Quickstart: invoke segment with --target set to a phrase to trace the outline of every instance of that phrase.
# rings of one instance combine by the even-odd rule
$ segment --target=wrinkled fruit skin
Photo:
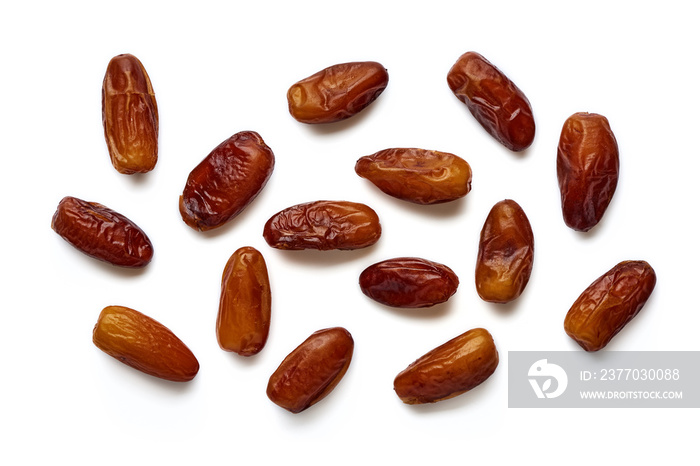
[[[145,173],[154,169],[158,156],[158,144],[159,116],[154,91],[149,77],[143,65],[134,55],[123,54],[115,57],[109,62],[103,82],[102,95],[102,117],[105,137],[112,164],[117,171],[124,174]]]
[[[314,249],[319,250],[348,250],[364,248],[375,244],[381,236],[381,226],[376,212],[366,205],[347,201],[327,201],[323,200],[295,205],[285,209],[272,216],[265,224],[263,232],[264,239],[273,248],[288,250]]]
[[[498,353],[491,334],[483,328],[476,327],[432,350],[414,362],[395,377],[394,384],[394,391],[405,404],[418,404],[431,403],[451,398],[466,392],[481,384],[492,375],[499,363]]]
[[[472,170],[468,163],[454,154],[416,148],[390,148],[361,158],[356,162],[355,170],[358,175],[367,179],[385,193],[399,199],[419,204],[434,204],[452,201],[465,196],[471,189]]]
[[[350,333],[342,327],[335,327],[318,331],[314,333],[284,359],[275,372],[271,375],[267,388],[267,395],[270,400],[279,406],[293,413],[298,413],[315,404],[328,395],[337,385],[345,374],[350,364],[354,348],[354,342]]]
[[[310,124],[330,123],[346,119],[356,114],[375,101],[388,85],[388,71],[378,62],[367,61],[338,64],[324,69],[292,85],[287,94],[288,105],[290,114],[299,122]]]
[[[506,303],[514,300],[519,297],[529,281],[534,261],[534,236],[528,219],[522,208],[515,201],[507,199],[496,203],[489,213],[481,231],[475,276],[476,288],[479,295],[484,301],[498,303]]]
[[[504,74],[477,52],[467,52],[461,56],[449,71],[447,77],[448,85],[457,98],[466,104],[470,112],[488,133],[511,151],[522,151],[532,144],[535,134],[535,124],[531,105],[522,91]]]
[[[108,306],[103,309],[93,330],[93,342],[99,349],[127,365],[145,373],[159,378],[176,382],[184,382],[192,380],[199,371],[199,363],[187,346],[167,328],[155,320],[135,310],[121,306]]]
[[[564,323],[565,332],[586,351],[597,351],[605,347],[618,332],[632,319],[637,315],[649,298],[656,284],[656,273],[646,261],[623,261],[593,282],[578,298],[567,313]]]
[[[589,113],[576,113],[567,119],[562,129],[557,154],[557,174],[561,197],[562,212],[566,225],[577,231],[587,231],[598,224],[611,201],[616,188],[619,176],[619,154],[617,142],[606,118],[601,115]]]
[[[143,268],[152,260],[154,250],[151,242],[143,230],[125,216],[110,209],[98,203],[85,201],[68,195],[61,200],[53,216],[51,226],[53,230],[80,251],[96,259],[118,266],[130,268]]]
[[[273,172],[275,161],[274,153],[265,143],[258,133],[251,131],[244,131],[235,134],[218,146],[191,171],[179,202],[179,209],[184,222],[195,230],[204,231],[220,227],[241,213],[258,195],[267,183]]]
[[[242,247],[234,252],[229,259],[225,267],[222,278],[219,308],[216,326],[217,341],[222,350],[234,352],[243,356],[251,356],[260,352],[264,347],[268,337],[271,318],[271,294],[269,278],[266,263],[261,253],[253,247]]]
[[[360,288],[365,295],[378,302],[388,306],[403,308],[421,308],[433,306],[447,301],[457,290],[459,282],[457,275],[447,266],[421,258],[409,257],[401,257],[376,263],[366,268],[361,274],[359,280]]]

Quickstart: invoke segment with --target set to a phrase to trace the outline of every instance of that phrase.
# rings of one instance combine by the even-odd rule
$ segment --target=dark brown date
[[[251,131],[244,131],[235,134],[215,148],[210,154],[195,167],[189,175],[182,195],[179,202],[179,209],[184,222],[195,230],[204,231],[220,227],[235,217],[258,196],[270,178],[274,168],[275,160],[273,152],[265,143],[258,133]]]
[[[561,198],[562,212],[566,225],[577,231],[587,231],[598,224],[611,201],[617,185],[619,174],[619,155],[617,142],[607,119],[601,115],[589,113],[576,113],[567,119],[562,129],[557,154],[557,172]]]
[[[53,216],[51,226],[54,231],[79,250],[92,257],[119,266],[133,268],[145,267],[151,260],[153,256],[153,245],[143,230],[125,216],[95,202],[90,202],[68,196],[61,200]]]
[[[467,52],[461,56],[449,71],[447,77],[448,85],[458,99],[465,103],[471,113],[487,132],[511,151],[522,151],[532,144],[535,134],[535,124],[531,105],[524,94],[505,74],[476,52]]]

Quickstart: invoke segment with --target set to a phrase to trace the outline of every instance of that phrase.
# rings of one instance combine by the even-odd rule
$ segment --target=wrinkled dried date
[[[617,142],[606,118],[601,115],[589,113],[576,113],[567,119],[562,129],[557,154],[557,171],[563,217],[567,226],[578,231],[587,231],[598,224],[611,201],[617,185],[619,174],[619,155]]]
[[[252,247],[242,247],[234,252],[228,261],[223,272],[218,315],[216,325],[216,332],[218,343],[223,350],[234,352],[243,356],[249,356],[259,353],[266,343],[269,332],[271,316],[271,295],[269,278],[266,263],[261,253]]]
[[[52,218],[51,226],[54,231],[79,250],[92,257],[119,266],[133,268],[145,267],[151,260],[153,256],[153,245],[143,230],[125,216],[110,209],[98,203],[85,201],[68,195],[61,200]]]
[[[279,406],[293,413],[301,412],[318,402],[329,394],[337,385],[345,374],[350,364],[354,348],[354,342],[350,333],[342,327],[334,327],[315,332],[285,358],[278,368],[270,377],[267,388],[267,395],[270,400]]]
[[[567,313],[564,323],[565,332],[586,351],[597,351],[605,347],[618,332],[632,319],[637,315],[649,298],[656,284],[656,273],[646,261],[623,261],[594,281],[578,298]]]
[[[378,302],[389,306],[403,308],[417,308],[428,307],[445,302],[456,292],[459,282],[457,275],[447,266],[421,258],[409,257],[401,257],[380,262],[367,267],[361,274],[359,280],[360,288],[364,294]]]
[[[522,151],[532,144],[535,134],[535,124],[531,106],[523,92],[504,74],[477,52],[467,52],[461,56],[449,71],[447,77],[448,85],[458,99],[465,103],[472,114],[485,130],[511,151]]]
[[[416,404],[431,403],[451,398],[464,393],[481,384],[493,374],[499,362],[498,352],[491,334],[483,328],[477,328],[468,331],[425,354],[396,376],[394,383],[394,391],[405,404]]]

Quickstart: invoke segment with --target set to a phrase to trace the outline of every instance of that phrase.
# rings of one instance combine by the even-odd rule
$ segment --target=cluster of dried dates
[[[184,223],[201,232],[220,227],[240,214],[266,186],[276,164],[273,152],[255,131],[242,131],[219,144],[189,173],[178,205]],[[567,227],[584,232],[594,227],[601,219],[615,191],[619,174],[619,158],[616,140],[605,116],[578,112],[566,120],[562,129],[556,159],[563,217]],[[153,169],[157,161],[158,113],[153,86],[139,59],[127,54],[114,57],[107,67],[102,94],[104,134],[113,167],[122,174],[144,173]],[[429,205],[455,201],[471,191],[472,173],[470,165],[458,155],[429,149],[396,147],[359,158],[355,166],[357,175],[370,181],[383,193],[408,202]],[[524,151],[536,137],[533,111],[525,94],[502,72],[478,53],[470,52],[461,56],[447,74],[448,87],[492,137],[512,151]],[[262,229],[268,246],[282,250],[352,250],[371,246],[379,240],[382,231],[378,214],[368,205],[341,200],[318,200],[289,207],[271,216]],[[457,396],[483,383],[495,370],[500,359],[491,333],[476,327],[429,351],[396,376],[393,389],[406,404],[430,403]],[[93,333],[94,344],[106,353],[143,372],[172,381],[189,381],[196,376],[200,365],[191,350],[166,327],[138,311],[120,306],[108,306],[101,313]],[[272,296],[266,263],[260,251],[244,246],[232,254],[223,271],[216,334],[221,349],[249,357],[260,352],[267,342],[271,318]],[[481,300],[505,304],[518,298],[528,284],[534,263],[534,234],[527,216],[518,203],[508,198],[492,206],[480,234],[474,284]],[[653,290],[656,278],[653,269],[644,261],[624,261],[593,282],[574,303],[565,318],[565,332],[588,352],[603,348],[641,309]],[[349,368],[355,343],[347,329],[336,327],[314,332],[284,359],[268,380],[267,395],[274,403],[296,414],[329,395]],[[286,93],[291,117],[304,124],[328,124],[352,117],[375,101],[388,85],[388,71],[378,62],[353,62],[331,66],[293,84]],[[59,202],[51,227],[77,249],[97,259],[122,267],[145,267],[153,256],[153,245],[143,230],[123,215],[97,203],[68,196]],[[370,265],[359,275],[359,287],[365,295],[383,305],[401,308],[424,308],[446,302],[457,290],[460,280],[449,266],[418,257],[398,257]]]

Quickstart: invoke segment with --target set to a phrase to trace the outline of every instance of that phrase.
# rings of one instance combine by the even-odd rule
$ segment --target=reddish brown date
[[[284,209],[271,217],[264,226],[263,235],[267,243],[274,248],[288,250],[314,249],[319,250],[349,250],[367,247],[376,243],[381,235],[381,226],[376,212],[365,204],[346,201],[327,201],[323,200],[300,204]]]
[[[293,413],[301,412],[325,398],[337,385],[345,374],[350,364],[354,349],[354,342],[350,333],[342,327],[334,327],[315,332],[285,358],[277,369],[270,377],[267,388],[267,395],[270,400],[279,406]]]
[[[564,323],[565,332],[586,351],[597,351],[605,347],[617,333],[621,331],[627,323],[637,315],[649,298],[656,284],[656,273],[646,261],[623,261],[593,282],[578,298],[567,313]]]
[[[124,174],[144,173],[150,171],[155,167],[158,156],[158,144],[159,116],[154,91],[149,77],[143,65],[134,55],[123,54],[115,57],[109,62],[103,82],[102,95],[102,116],[105,139],[112,164],[117,171]]]
[[[216,324],[216,334],[219,345],[223,350],[234,352],[243,356],[251,356],[260,352],[266,344],[269,332],[271,317],[271,295],[269,278],[266,263],[261,253],[253,247],[242,247],[234,252],[229,259],[225,267],[222,278],[218,317]]]
[[[356,163],[355,170],[358,175],[369,180],[383,192],[398,199],[420,204],[436,204],[455,200],[465,196],[471,189],[472,171],[468,163],[460,157],[450,153],[414,148],[390,148],[361,158]]]
[[[617,142],[606,118],[601,115],[589,113],[576,113],[567,119],[562,129],[557,154],[557,174],[561,197],[562,212],[566,225],[577,231],[587,231],[598,224],[611,201],[617,185],[619,174],[619,155]]]
[[[472,329],[434,349],[417,360],[396,376],[394,383],[394,391],[405,404],[418,404],[431,403],[451,398],[464,393],[481,384],[491,376],[498,365],[499,357],[494,341],[490,333],[482,328]]]
[[[193,169],[188,178],[179,202],[179,209],[184,222],[195,230],[204,231],[220,227],[241,213],[259,194],[267,183],[273,172],[275,161],[273,152],[265,143],[258,133],[251,131],[244,131],[235,134],[218,146]]]
[[[457,290],[459,282],[457,275],[447,266],[421,258],[409,257],[401,257],[382,261],[367,267],[361,274],[359,280],[360,288],[365,295],[380,303],[389,306],[403,308],[420,308],[433,306],[447,301]]]
[[[125,216],[110,209],[98,203],[85,201],[74,197],[67,196],[61,200],[53,216],[51,226],[53,230],[80,251],[94,258],[119,266],[131,268],[138,268],[145,267],[152,259],[154,250],[151,242],[143,230]]]
[[[507,148],[513,151],[522,151],[532,144],[535,134],[535,124],[531,105],[524,94],[505,74],[476,52],[467,52],[461,56],[449,71],[447,77],[448,85],[457,98],[466,104],[471,113],[487,132]]]
[[[528,219],[522,208],[515,201],[507,199],[496,203],[489,213],[481,231],[475,276],[476,288],[480,298],[488,302],[506,303],[514,300],[519,297],[529,281],[534,261],[534,236]]]
[[[380,63],[369,61],[337,64],[324,69],[296,83],[289,88],[287,95],[288,105],[290,114],[299,122],[310,124],[330,123],[346,119],[356,114],[375,101],[388,85],[388,72]]]

